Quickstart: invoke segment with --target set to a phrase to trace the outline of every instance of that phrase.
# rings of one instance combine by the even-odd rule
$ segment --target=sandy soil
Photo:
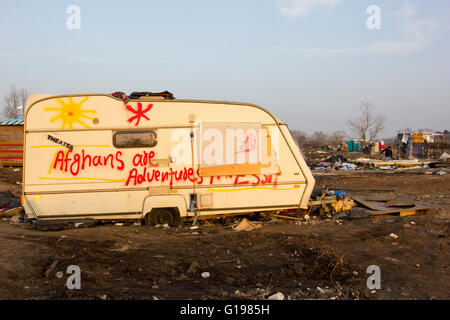
[[[198,230],[190,230],[188,223],[184,227],[166,229],[147,226],[112,226],[56,231],[36,231],[12,225],[8,220],[0,220],[0,299],[155,299],[261,299],[279,291],[291,299],[450,299],[449,262],[449,240],[450,177],[408,173],[360,172],[356,173],[317,175],[317,185],[362,192],[373,192],[368,189],[383,189],[415,195],[418,200],[442,206],[433,210],[431,214],[405,217],[391,216],[345,221],[315,221],[310,225],[298,225],[292,222],[263,222],[263,228],[249,232],[236,232],[222,223],[214,222],[214,226],[202,225]],[[381,289],[371,293],[366,287],[368,265],[378,265],[381,269]],[[69,290],[66,286],[68,265],[78,265],[81,269],[81,290]],[[2,169],[0,187],[16,188],[20,172]],[[44,273],[56,258],[60,261],[48,278]],[[210,272],[208,279],[201,276],[202,272]],[[61,279],[55,276],[58,271],[64,272]],[[398,235],[397,239],[389,238],[390,233]]]

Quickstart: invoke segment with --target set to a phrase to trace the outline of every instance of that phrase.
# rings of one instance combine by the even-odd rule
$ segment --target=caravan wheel
[[[146,224],[150,225],[154,225],[161,224],[159,225],[167,224],[172,227],[174,227],[179,226],[180,222],[180,217],[178,211],[178,210],[171,208],[159,208],[157,209],[153,209],[146,217]]]

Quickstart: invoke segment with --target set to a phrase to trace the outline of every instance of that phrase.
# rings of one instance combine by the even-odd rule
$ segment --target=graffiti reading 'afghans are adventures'
[[[279,174],[247,175],[234,175],[220,176],[200,177],[198,169],[195,175],[192,167],[184,167],[180,169],[166,168],[158,168],[160,164],[155,161],[155,151],[144,151],[134,155],[131,162],[132,168],[128,171],[125,186],[135,186],[140,185],[146,182],[149,183],[156,182],[167,183],[171,186],[180,181],[187,182],[194,182],[199,185],[206,183],[213,185],[215,181],[219,181],[228,182],[234,185],[270,185],[277,186]],[[121,171],[125,170],[125,163],[122,159],[123,153],[119,151],[105,155],[95,155],[89,154],[83,149],[79,152],[74,152],[70,149],[66,151],[60,150],[55,153],[51,169],[69,173],[74,176],[78,176],[80,172],[88,169],[92,167],[103,167]]]
[[[53,164],[52,168],[58,170],[65,172],[70,172],[73,176],[77,176],[81,171],[86,169],[90,167],[105,167],[110,166],[111,169],[116,169],[122,171],[125,167],[125,163],[121,158],[123,153],[120,151],[106,155],[95,155],[95,156],[87,154],[84,149],[80,153],[79,152],[73,153],[72,149],[65,152],[61,150],[56,153]]]

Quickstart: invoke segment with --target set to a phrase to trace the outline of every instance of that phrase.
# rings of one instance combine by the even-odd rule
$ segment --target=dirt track
[[[101,299],[155,299],[247,299],[262,298],[279,291],[293,299],[317,298],[350,299],[450,299],[448,228],[450,200],[449,195],[450,175],[438,176],[418,174],[353,173],[338,176],[321,175],[316,178],[318,186],[328,185],[337,188],[394,189],[398,192],[413,194],[421,201],[442,205],[442,209],[434,209],[432,214],[403,217],[388,216],[341,222],[315,222],[311,225],[298,225],[287,222],[264,223],[261,229],[248,232],[237,232],[217,223],[212,227],[205,225],[196,230],[189,230],[188,225],[182,228],[167,229],[144,226],[109,226],[48,232],[30,230],[11,225],[5,220],[0,222],[0,299]],[[366,287],[366,267],[376,264],[381,268],[381,290],[371,294]],[[68,290],[65,285],[67,277],[65,270],[71,264],[81,267],[81,290]],[[57,257],[60,263],[48,278],[42,275]],[[57,271],[63,271],[64,275],[60,280],[54,276]],[[202,279],[201,272],[210,272],[210,278]],[[398,239],[388,238],[391,233],[398,235]],[[196,272],[187,272],[194,261],[193,268]]]

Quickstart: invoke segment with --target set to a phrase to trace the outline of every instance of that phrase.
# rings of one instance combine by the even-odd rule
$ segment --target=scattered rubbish
[[[200,275],[203,276],[201,277],[205,279],[210,277],[210,273],[208,272],[204,272]]]
[[[338,190],[336,191],[329,191],[329,195],[335,195],[337,198],[344,199],[348,198],[348,193],[344,190]]]
[[[124,244],[121,248],[113,249],[109,249],[110,251],[114,251],[123,252],[128,250],[132,247],[128,244]]]
[[[61,271],[57,271],[59,272],[56,272],[55,277],[59,279],[61,279],[64,275],[65,274]]]
[[[52,262],[52,263],[47,269],[44,274],[44,276],[48,278],[51,274],[55,268],[56,268],[60,261],[60,259],[58,258],[56,259]]]
[[[435,171],[435,175],[444,175],[448,173],[444,170],[440,170],[436,172]]]
[[[171,227],[166,223],[161,226],[166,229]]]
[[[293,220],[303,220],[300,218],[290,216],[278,215],[273,215],[273,217],[284,219]],[[250,230],[245,230],[248,231],[252,231]]]
[[[315,289],[321,293],[325,293],[325,290],[321,289],[323,288],[318,287]]]
[[[381,160],[367,159],[361,158],[353,161],[353,163],[354,163],[361,166],[365,168],[378,168],[387,167],[387,166],[399,168],[400,167],[413,167],[426,164],[428,164],[432,161],[420,161],[416,159],[412,160],[386,160],[388,161]]]
[[[186,272],[186,273],[191,274],[195,274],[200,266],[196,261],[193,261],[190,265]]]
[[[21,212],[9,211],[12,209],[17,208],[21,209],[20,199],[13,194],[10,190],[5,190],[7,191],[0,191],[0,216],[12,216],[17,214]]]
[[[116,226],[122,226],[125,224],[123,223],[115,223]]]
[[[411,221],[411,224],[413,225],[417,224],[413,221]]]
[[[18,216],[23,213],[23,207],[17,207],[13,208],[5,208],[0,210],[0,217],[13,217]]]
[[[337,170],[354,170],[358,167],[354,164],[352,163],[348,163],[346,162],[341,164],[336,167]]]
[[[102,300],[107,300],[107,295],[104,295],[99,298]]]
[[[19,215],[15,215],[10,218],[10,223],[12,224],[16,224],[16,225],[23,222],[23,217],[22,217]],[[23,209],[21,208],[20,208],[18,209]],[[13,209],[11,210],[16,210],[14,209]],[[5,214],[7,214],[6,211]]]
[[[372,201],[368,200],[368,197],[352,196],[352,199],[361,205],[371,210],[366,210],[370,214],[375,216],[378,215],[397,214],[401,216],[405,216],[414,215],[418,213],[422,213],[427,212],[434,207],[433,205],[420,203],[414,201],[415,196],[399,195],[395,199],[391,200],[381,198],[377,201]]]
[[[67,237],[67,236],[64,235],[60,237],[56,242],[57,243],[63,239]]]
[[[450,154],[446,153],[445,151],[438,159],[439,161],[443,161],[448,160],[450,159]]]
[[[97,221],[94,219],[84,218],[86,219],[77,219],[71,220],[63,219],[45,220],[41,220],[37,221],[33,219],[25,221],[19,224],[20,227],[28,229],[34,229],[42,231],[56,231],[76,228],[75,226],[77,223],[77,228],[82,228],[93,227],[97,225]]]
[[[262,227],[261,224],[255,224],[251,222],[246,218],[243,218],[240,223],[236,226],[232,226],[234,230],[239,232],[242,231],[250,231],[261,228]]]
[[[344,211],[348,211],[352,209],[355,205],[355,203],[352,199],[348,198],[344,198],[346,199],[336,201],[336,202],[330,204],[330,205],[335,213],[339,213]]]
[[[270,296],[269,297],[268,299],[271,300],[284,300],[285,298],[284,294],[280,292],[277,292],[277,293]]]
[[[349,211],[343,212],[339,214],[334,216],[334,218],[339,219],[351,220],[356,219],[370,218],[373,216],[365,210],[361,208],[357,207],[359,208],[353,208]]]
[[[333,155],[335,156],[331,156],[326,159],[326,162],[333,163],[343,163],[347,162],[347,158],[341,155]]]
[[[185,275],[183,274],[179,274],[181,275],[177,278],[177,280],[181,280],[180,281],[188,279],[189,278]]]
[[[396,234],[392,233],[388,236],[393,239],[397,239],[398,237]]]

